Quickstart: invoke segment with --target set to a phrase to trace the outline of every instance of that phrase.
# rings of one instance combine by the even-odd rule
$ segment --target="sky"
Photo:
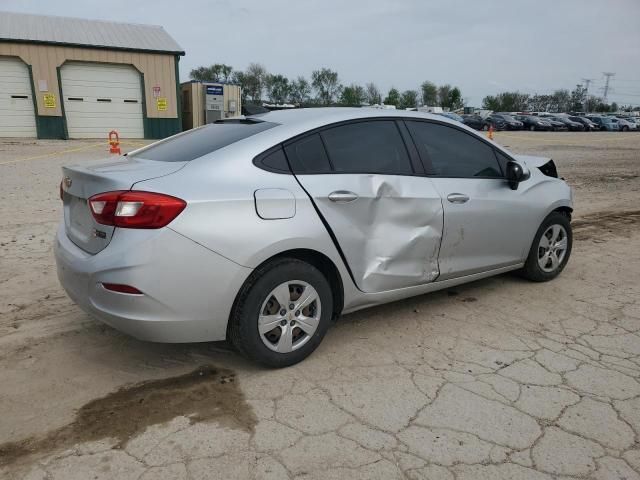
[[[424,80],[458,85],[468,106],[480,106],[484,96],[507,90],[516,90],[527,93],[549,93],[558,88],[572,89],[585,78],[592,79],[589,94],[603,95],[604,72],[614,72],[608,100],[624,104],[640,105],[640,0],[276,0],[192,0],[183,2],[163,0],[0,0],[0,10],[160,25],[182,46],[186,53],[180,62],[181,81],[188,80],[191,68],[223,62],[241,70],[252,62],[262,63],[270,72],[293,77],[300,75],[309,78],[313,70],[324,66],[336,70],[342,84],[374,82],[384,93],[392,86],[400,90],[417,89]]]

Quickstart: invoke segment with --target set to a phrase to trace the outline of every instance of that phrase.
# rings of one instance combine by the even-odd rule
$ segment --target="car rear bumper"
[[[67,236],[62,224],[57,232],[54,248],[58,277],[68,296],[86,312],[113,327],[142,340],[171,343],[225,340],[228,318],[237,292],[251,271],[205,248],[168,228],[157,230],[116,230],[109,246],[95,255],[88,254],[73,243]],[[104,288],[103,283],[131,285],[144,293],[135,295],[114,292]]]

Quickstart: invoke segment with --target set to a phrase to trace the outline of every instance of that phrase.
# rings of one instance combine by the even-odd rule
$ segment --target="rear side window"
[[[291,173],[288,164],[287,159],[281,147],[279,146],[259,155],[254,159],[253,163],[260,168],[276,173],[284,173],[288,174]]]
[[[227,121],[205,125],[177,135],[150,147],[132,156],[136,158],[167,162],[179,162],[190,161],[271,128],[276,127],[276,123],[257,121],[246,120],[242,121]]]
[[[416,121],[406,121],[407,125],[423,159],[430,161],[435,175],[447,177],[502,177],[501,170],[492,147],[470,134],[446,125]]]
[[[286,154],[294,173],[331,173],[331,167],[321,139],[318,133],[312,135],[306,136],[285,147]]]
[[[413,172],[406,147],[397,126],[393,120],[351,123],[328,129],[321,132],[322,138],[326,147],[333,168],[336,173],[370,173],[400,175],[411,175]]]

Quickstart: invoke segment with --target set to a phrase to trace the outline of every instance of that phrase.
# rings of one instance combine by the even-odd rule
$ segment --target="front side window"
[[[400,175],[411,175],[413,172],[407,150],[395,121],[391,120],[377,120],[352,123],[330,128],[321,132],[322,138],[335,173],[366,173]]]
[[[486,143],[470,134],[447,125],[418,121],[405,121],[423,159],[428,159],[431,163],[434,175],[447,177],[502,177],[500,168],[492,147]]]

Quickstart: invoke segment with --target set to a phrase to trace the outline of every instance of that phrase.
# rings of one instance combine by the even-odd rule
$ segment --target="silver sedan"
[[[163,342],[193,342],[229,339],[243,355],[263,364],[280,368],[301,361],[319,345],[332,320],[344,313],[445,288],[514,270],[533,281],[553,280],[566,266],[572,248],[571,215],[573,207],[571,189],[558,175],[552,159],[514,155],[465,126],[442,117],[414,112],[368,109],[328,108],[272,112],[259,116],[224,120],[171,137],[118,158],[64,168],[60,190],[65,214],[54,243],[59,279],[70,297],[84,310],[106,323],[141,339]]]

